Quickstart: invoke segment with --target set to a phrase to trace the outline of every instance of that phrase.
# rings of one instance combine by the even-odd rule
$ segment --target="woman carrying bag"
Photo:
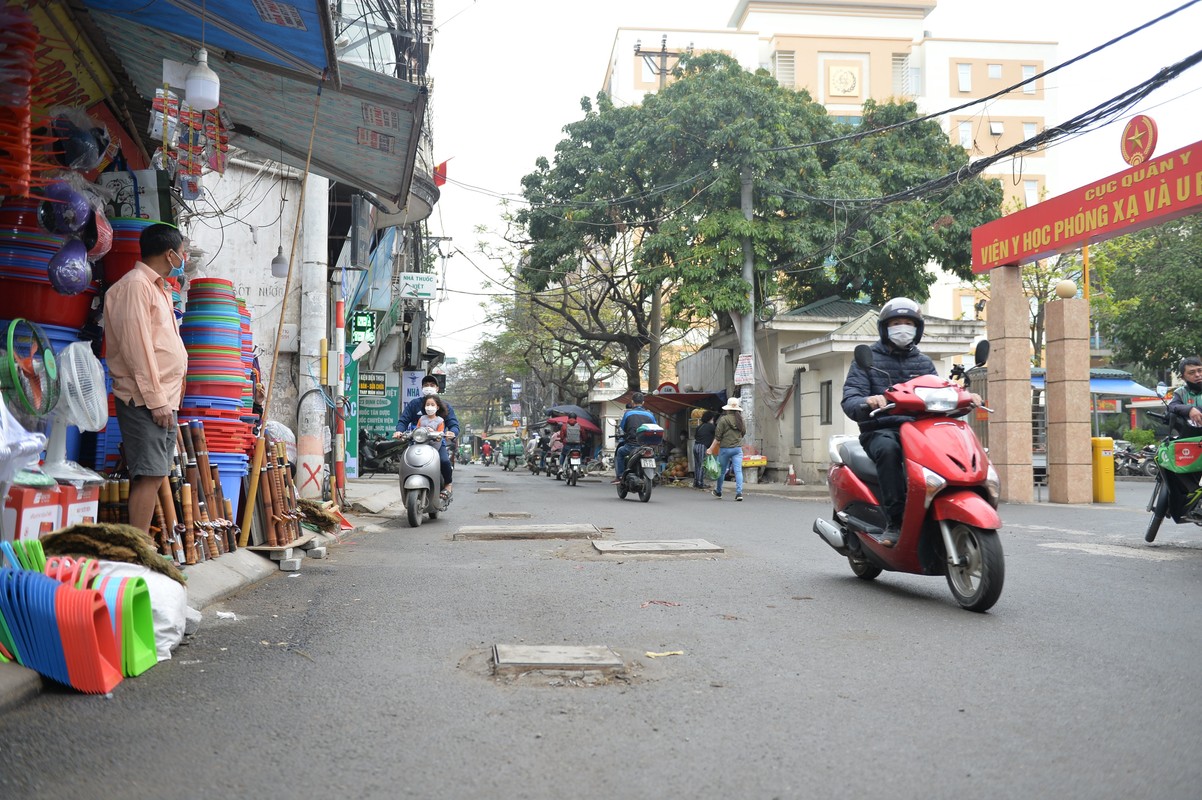
[[[713,441],[709,452],[718,456],[719,472],[716,482],[716,486],[712,493],[716,497],[721,498],[723,482],[728,469],[733,467],[735,476],[736,490],[735,501],[743,501],[742,440],[746,433],[746,426],[741,414],[742,410],[738,399],[731,397],[721,409],[722,413],[717,423]]]

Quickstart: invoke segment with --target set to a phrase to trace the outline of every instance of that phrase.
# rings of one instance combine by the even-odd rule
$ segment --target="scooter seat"
[[[839,444],[838,449],[840,457],[856,476],[866,483],[879,485],[879,478],[875,462],[865,451],[857,439],[850,439]]]

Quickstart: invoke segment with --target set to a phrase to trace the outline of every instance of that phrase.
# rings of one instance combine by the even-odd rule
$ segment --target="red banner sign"
[[[1018,265],[1163,223],[1202,210],[1202,141],[978,227],[972,233],[973,273],[983,273],[1002,265]]]

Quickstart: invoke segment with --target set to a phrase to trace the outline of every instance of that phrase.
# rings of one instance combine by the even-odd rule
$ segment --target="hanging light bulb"
[[[284,256],[282,245],[280,245],[277,254],[271,261],[271,268],[272,276],[278,278],[286,278],[289,271],[289,260]]]
[[[187,76],[185,85],[187,102],[195,110],[204,111],[216,108],[220,100],[220,78],[208,65],[208,56],[207,49],[202,46],[197,53],[197,64],[191,68]]]

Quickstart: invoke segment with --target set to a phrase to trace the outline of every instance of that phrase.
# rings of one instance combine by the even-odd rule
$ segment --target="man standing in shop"
[[[183,238],[176,227],[158,222],[143,230],[140,236],[141,257],[135,267],[106,291],[104,313],[107,364],[112,379],[117,418],[122,438],[124,456],[130,477],[129,522],[149,534],[158,490],[170,470],[176,444],[176,416],[182,400],[188,357],[179,333],[167,277],[182,274],[186,260]]]

